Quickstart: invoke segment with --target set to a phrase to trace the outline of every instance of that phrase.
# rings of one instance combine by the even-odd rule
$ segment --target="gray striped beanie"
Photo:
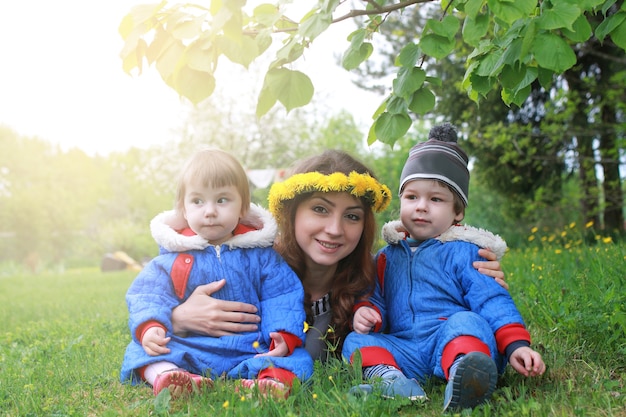
[[[399,193],[402,194],[403,188],[409,181],[417,179],[432,179],[442,181],[451,187],[461,198],[465,206],[468,206],[469,183],[468,157],[464,151],[458,146],[456,129],[449,122],[433,127],[430,132],[428,140],[412,147],[401,174]]]

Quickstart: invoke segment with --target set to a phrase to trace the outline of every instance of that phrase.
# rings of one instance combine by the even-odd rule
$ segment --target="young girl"
[[[175,212],[167,214],[170,223],[179,223],[180,231],[159,235],[163,253],[151,261],[133,282],[126,295],[129,312],[129,325],[133,339],[127,348],[122,367],[121,380],[136,383],[144,381],[152,385],[155,396],[166,387],[175,396],[196,391],[203,386],[212,386],[212,379],[224,374],[231,378],[243,378],[242,387],[251,388],[256,385],[262,391],[281,397],[287,395],[294,378],[307,379],[313,372],[313,362],[302,346],[304,339],[303,289],[300,281],[287,264],[272,248],[277,228],[271,215],[260,208],[250,204],[250,195],[246,173],[237,160],[227,153],[217,150],[204,150],[195,154],[184,167],[178,186]],[[184,338],[173,334],[171,318],[173,309],[186,300],[198,286],[225,278],[228,283],[212,295],[216,298],[247,303],[255,306],[262,319],[259,331],[251,331],[232,336],[215,337],[189,333]],[[181,241],[187,252],[172,252],[181,249]]]
[[[270,210],[278,218],[279,234],[275,248],[298,275],[304,286],[306,297],[307,322],[312,328],[306,334],[305,348],[315,360],[324,360],[328,353],[328,342],[339,357],[344,336],[349,332],[354,302],[373,286],[375,273],[372,258],[373,243],[378,232],[372,212],[384,210],[391,198],[388,188],[376,180],[372,171],[347,153],[336,150],[329,150],[299,162],[291,171],[291,176],[283,183],[274,184],[269,194]],[[259,320],[256,307],[243,303],[218,300],[211,295],[226,283],[222,281],[199,287],[183,304],[174,309],[172,316],[174,332],[181,335],[191,332],[218,336],[256,330]],[[477,262],[473,265],[484,273],[493,275],[504,288],[503,274],[494,253],[482,249],[479,254],[491,262]],[[159,244],[161,239],[154,230],[172,230],[163,219],[158,218],[153,221],[153,234]],[[364,191],[362,182],[356,180],[362,180],[372,188]]]

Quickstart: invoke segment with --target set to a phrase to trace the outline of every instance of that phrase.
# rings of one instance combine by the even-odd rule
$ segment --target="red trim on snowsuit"
[[[449,369],[458,355],[478,351],[476,352],[481,352],[491,356],[488,346],[479,339],[473,336],[460,336],[451,340],[444,348],[442,355],[441,364],[446,380],[449,378]]]
[[[272,367],[261,370],[257,376],[257,379],[263,379],[267,378],[274,379],[288,386],[292,386],[294,381],[297,377],[294,373],[285,369]]]
[[[495,332],[495,336],[498,350],[501,354],[505,353],[507,346],[514,342],[519,341],[526,341],[530,344],[531,340],[530,335],[526,328],[522,324],[518,323],[512,323],[501,327]]]
[[[388,365],[393,366],[398,369],[400,369],[393,356],[387,349],[381,347],[373,346],[368,347],[364,347],[357,350],[351,355],[350,362],[351,364],[353,362],[354,354],[358,351],[360,351],[362,359],[362,366],[363,368],[371,366],[380,365]]]

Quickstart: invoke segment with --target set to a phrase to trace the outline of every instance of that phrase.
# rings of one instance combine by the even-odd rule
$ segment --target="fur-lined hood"
[[[451,227],[440,235],[434,238],[444,243],[452,241],[464,241],[473,243],[482,248],[486,248],[495,253],[499,261],[505,254],[507,247],[506,243],[501,237],[486,230],[477,228],[467,225],[462,225],[458,224]],[[397,244],[408,237],[408,232],[399,220],[387,222],[383,227],[382,234],[385,241],[389,244]]]
[[[181,235],[178,231],[188,227],[187,221],[180,215],[173,210],[160,213],[151,221],[150,226],[152,236],[160,247],[170,252],[178,252],[190,250],[202,250],[209,246],[208,241],[199,235],[189,236]],[[277,231],[277,226],[275,220],[268,211],[257,205],[251,204],[250,208],[245,217],[240,220],[240,224],[257,229],[241,234],[235,235],[223,244],[230,248],[245,248],[268,247],[273,246]]]

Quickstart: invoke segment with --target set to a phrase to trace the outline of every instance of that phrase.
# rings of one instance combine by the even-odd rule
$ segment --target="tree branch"
[[[339,17],[332,20],[332,23],[336,23],[345,20],[359,16],[370,15],[375,15],[387,13],[401,9],[415,4],[424,3],[429,3],[435,0],[406,0],[398,3],[389,5],[383,6],[376,5],[374,10],[354,9],[344,15]],[[375,2],[370,0],[364,0],[370,4],[375,4]]]

